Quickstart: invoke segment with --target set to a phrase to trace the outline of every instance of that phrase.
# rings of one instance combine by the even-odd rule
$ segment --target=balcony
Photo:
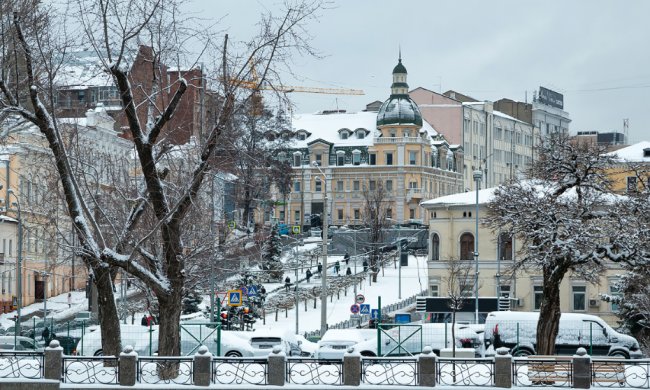
[[[423,138],[417,137],[374,137],[374,144],[401,144],[412,143],[419,144],[424,142]]]
[[[419,188],[410,188],[407,190],[406,197],[406,201],[408,202],[412,200],[413,199],[417,199],[421,200],[423,197],[423,189]]]

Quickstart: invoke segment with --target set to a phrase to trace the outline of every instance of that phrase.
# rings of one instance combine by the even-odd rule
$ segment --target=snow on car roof
[[[366,340],[358,330],[354,329],[330,329],[324,334],[320,341],[322,342],[339,341],[356,341],[358,342]]]

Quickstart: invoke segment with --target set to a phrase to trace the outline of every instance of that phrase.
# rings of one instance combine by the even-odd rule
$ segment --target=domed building
[[[423,200],[462,191],[463,152],[461,146],[448,144],[422,116],[417,105],[409,96],[406,68],[400,58],[392,73],[391,93],[386,101],[370,103],[363,112],[351,113],[340,110],[325,111],[315,114],[300,114],[293,117],[292,128],[269,133],[270,138],[285,138],[290,146],[289,150],[278,153],[278,158],[288,161],[293,168],[291,192],[282,196],[278,191],[271,191],[276,206],[257,216],[257,222],[274,220],[294,226],[306,224],[312,215],[319,215],[324,211],[323,202],[327,199],[328,220],[331,225],[363,225],[368,195],[381,193],[384,214],[392,224],[427,224],[430,217],[418,204]]]

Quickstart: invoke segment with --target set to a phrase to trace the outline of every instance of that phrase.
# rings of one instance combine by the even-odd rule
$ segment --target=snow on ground
[[[399,277],[399,264],[396,270],[392,264],[384,269],[384,277],[380,271],[377,282],[370,287],[368,277],[364,281],[359,292],[365,296],[365,303],[370,304],[372,309],[377,308],[377,298],[381,296],[383,306],[399,302],[398,293]],[[409,256],[409,266],[402,267],[402,300],[417,294],[428,287],[426,257]],[[354,302],[354,289],[350,288],[346,297],[341,291],[339,300],[334,295],[333,302],[327,302],[327,323],[332,325],[350,318],[350,307]],[[320,329],[320,316],[321,310],[320,299],[317,299],[317,309],[313,310],[313,299],[308,302],[308,311],[304,312],[304,301],[300,302],[299,323],[299,334]],[[287,319],[283,310],[279,311],[277,323],[275,319],[275,312],[266,314],[266,326],[260,318],[255,325],[255,329],[277,329],[279,325],[284,328],[295,330],[295,308],[289,310]],[[345,264],[342,256],[328,256],[328,265],[339,259],[341,266],[341,274],[345,273]],[[321,280],[312,278],[310,283],[301,283],[298,287],[320,286]],[[264,286],[269,291],[281,285],[277,283],[269,283]],[[293,281],[296,273],[287,273]],[[350,266],[354,271],[354,263],[350,260]],[[356,269],[363,269],[360,262]],[[330,269],[330,277],[334,277]],[[305,274],[300,274],[301,279]]]
[[[48,318],[53,318],[57,320],[74,316],[78,312],[87,310],[88,306],[88,302],[84,291],[73,291],[71,294],[71,305],[69,307],[66,293],[56,296],[47,299]],[[44,308],[44,302],[39,302],[23,307],[21,311],[21,316],[25,317],[36,312],[42,312]],[[15,311],[0,315],[0,326],[5,329],[15,326],[13,319],[16,314]]]

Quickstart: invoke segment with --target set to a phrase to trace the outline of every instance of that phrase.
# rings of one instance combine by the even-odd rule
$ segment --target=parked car
[[[25,352],[40,352],[44,349],[36,343],[33,339],[27,337],[21,336],[0,336],[0,352],[18,351]]]
[[[639,358],[643,357],[638,341],[632,337],[618,332],[613,329],[599,317],[592,315],[576,313],[562,313],[560,318],[559,329],[556,339],[556,354],[563,355],[573,355],[579,347],[584,347],[594,355],[617,356],[627,358]],[[491,311],[487,316],[485,326],[485,344],[491,354],[498,348],[505,347],[511,349],[513,356],[524,356],[536,354],[537,323],[539,318],[539,312]]]
[[[314,357],[318,347],[317,345],[318,344],[308,340],[303,336],[301,335],[296,335],[296,337],[300,346],[301,352],[301,356],[304,357]]]
[[[63,349],[64,354],[69,355],[74,355],[76,352],[76,346],[80,339],[80,337],[69,336],[65,335],[57,335],[51,340],[57,340]]]
[[[326,331],[326,332],[318,343],[318,348],[315,357],[322,359],[341,359],[349,347],[356,345],[374,337],[376,338],[376,331],[374,331],[370,334],[366,333],[366,335],[357,329],[331,329]]]
[[[133,325],[121,325],[122,346],[131,345],[138,354],[144,356],[158,354],[158,346],[159,328],[157,324],[151,327]],[[191,355],[195,353],[200,345],[206,345],[211,353],[217,355],[217,329],[204,327],[200,330],[198,326],[191,326],[187,325],[182,327],[181,336],[181,354],[186,355]],[[237,357],[253,357],[253,349],[247,340],[240,338],[230,332],[222,331],[220,356]],[[101,333],[98,326],[93,331],[85,334],[77,344],[77,354],[91,356],[99,356],[104,354],[101,342]]]
[[[381,333],[382,356],[405,356],[419,354],[425,346],[430,346],[436,354],[440,356],[440,349],[452,348],[452,323],[411,323],[384,331],[388,334]],[[455,324],[455,347],[474,348],[476,356],[484,355],[483,346],[483,335],[482,328],[478,329],[462,324]],[[377,336],[358,344],[354,348],[363,356],[378,356],[377,343]],[[396,342],[401,340],[401,343]]]
[[[250,339],[250,345],[252,346],[254,356],[268,356],[275,346],[280,346],[287,356],[302,356],[302,351],[300,347],[301,342],[297,339],[295,334],[288,330],[278,330],[260,329],[252,332]]]

